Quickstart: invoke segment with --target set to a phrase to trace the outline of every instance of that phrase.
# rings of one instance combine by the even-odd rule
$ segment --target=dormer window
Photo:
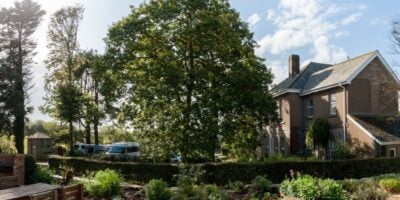
[[[333,93],[332,94],[331,93],[329,97],[330,105],[330,114],[331,116],[335,116],[337,114],[336,111],[336,95],[337,94]]]
[[[313,106],[313,101],[312,99],[308,99],[307,102],[307,114],[308,118],[312,118],[314,117]]]

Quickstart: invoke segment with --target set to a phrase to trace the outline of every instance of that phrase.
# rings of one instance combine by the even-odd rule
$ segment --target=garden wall
[[[309,174],[317,177],[338,179],[367,177],[387,173],[400,173],[400,159],[392,158],[375,158],[373,159],[337,160],[327,161],[287,161],[265,162],[233,163],[213,163],[195,164],[202,167],[205,171],[204,182],[209,183],[215,183],[221,185],[227,184],[230,181],[234,181],[239,180],[245,182],[250,182],[256,175],[263,175],[277,184],[290,175],[290,170],[304,174]],[[129,162],[115,162],[95,160],[86,158],[58,157],[49,157],[49,166],[53,169],[60,169],[60,167],[72,167],[77,175],[108,168],[118,171],[128,178],[141,182],[147,182],[152,179],[159,178],[171,183],[174,183],[174,177],[179,171],[177,164],[171,164],[165,163],[161,164]]]

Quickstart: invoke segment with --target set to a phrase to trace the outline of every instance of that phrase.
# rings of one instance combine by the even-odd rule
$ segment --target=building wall
[[[396,115],[398,112],[398,92],[399,88],[395,80],[389,73],[385,68],[383,64],[379,59],[375,58],[352,82],[348,87],[349,91],[349,113],[357,115]]]
[[[306,129],[313,119],[319,118],[323,118],[327,119],[332,129],[343,128],[343,124],[345,117],[345,111],[344,109],[345,105],[344,100],[345,102],[344,95],[344,89],[340,87],[334,88],[305,96],[303,96],[303,115],[305,123],[304,125]],[[336,115],[330,115],[330,102],[329,98],[330,94],[336,94]],[[312,99],[314,103],[313,109],[314,111],[314,117],[310,118],[308,117],[307,104],[309,99]]]
[[[348,124],[348,130],[347,128],[348,137],[347,141],[349,142],[353,152],[358,156],[356,157],[375,157],[376,155],[376,150],[377,152],[375,141],[363,130],[350,118],[349,117]]]
[[[37,159],[41,159],[39,160],[46,159],[50,153],[52,153],[52,144],[51,139],[28,139],[28,154],[32,155]]]

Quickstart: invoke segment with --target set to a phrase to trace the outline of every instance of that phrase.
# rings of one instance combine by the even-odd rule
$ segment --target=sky
[[[245,0],[229,0],[231,6],[239,12],[242,20],[248,22],[250,29],[254,34],[254,40],[260,45],[256,50],[256,54],[265,59],[265,64],[274,74],[274,83],[278,83],[288,76],[287,64],[288,56],[297,53],[300,57],[302,66],[311,61],[333,64],[370,51],[379,50],[387,61],[395,70],[400,72],[394,63],[400,63],[400,55],[391,54],[391,45],[389,37],[391,28],[391,21],[396,17],[400,17],[400,1],[396,0],[377,1],[373,0]],[[79,44],[82,49],[95,49],[102,53],[105,47],[104,40],[108,29],[112,24],[130,13],[130,5],[138,6],[143,0],[36,0],[46,12],[42,22],[34,36],[38,44],[36,51],[35,64],[33,68],[33,89],[29,91],[30,103],[34,108],[34,112],[27,117],[31,120],[52,120],[48,116],[40,112],[38,107],[43,105],[44,88],[44,76],[46,72],[45,60],[48,52],[46,35],[48,23],[52,13],[65,6],[81,4],[85,7],[85,11],[78,35]],[[13,5],[14,0],[0,0],[0,7],[8,7]]]

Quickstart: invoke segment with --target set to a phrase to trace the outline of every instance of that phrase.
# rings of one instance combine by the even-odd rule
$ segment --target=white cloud
[[[329,4],[325,1],[319,0],[281,0],[277,8],[267,10],[266,19],[273,24],[276,28],[273,32],[265,35],[257,41],[259,46],[256,51],[257,55],[265,57],[273,57],[279,55],[289,54],[288,51],[293,51],[289,53],[295,53],[294,50],[300,48],[310,48],[313,55],[305,60],[311,60],[317,62],[335,63],[346,59],[347,54],[344,49],[333,44],[332,40],[343,37],[350,34],[347,30],[342,30],[345,26],[355,22],[362,16],[362,10],[366,9],[365,4],[356,4],[352,3],[340,5],[333,4]],[[281,80],[282,73],[286,77],[288,73],[284,70],[287,63],[282,61],[275,61],[269,63],[268,67],[270,67],[275,75],[279,74],[274,81]],[[344,16],[346,17],[340,18],[337,16]]]
[[[265,63],[269,69],[270,68],[274,73],[274,77],[273,84],[276,84],[280,82],[286,78],[287,76],[288,70],[286,65],[283,64],[281,60],[267,60]]]
[[[347,17],[341,21],[341,24],[344,25],[348,25],[357,21],[359,21],[357,20],[361,17],[361,13],[357,13],[353,14]]]
[[[261,18],[260,14],[256,13],[254,13],[247,19],[247,23],[248,22],[250,27],[252,28],[253,27],[261,20]]]

